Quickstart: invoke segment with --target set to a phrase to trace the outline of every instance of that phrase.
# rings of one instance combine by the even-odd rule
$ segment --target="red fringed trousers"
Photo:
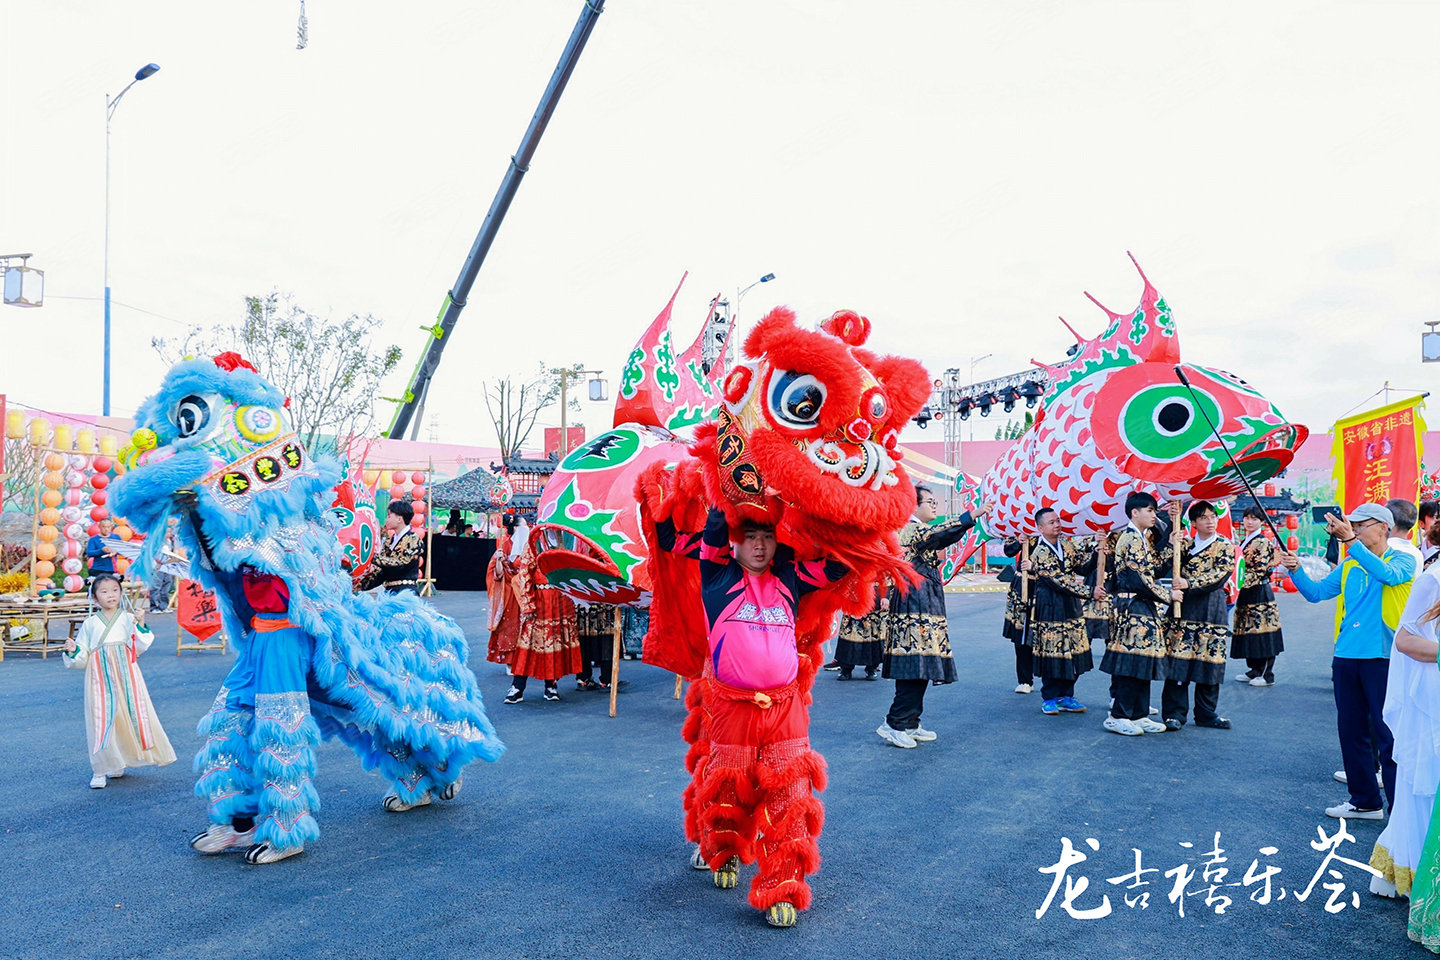
[[[690,710],[682,733],[691,746],[685,763],[693,778],[684,795],[686,837],[700,844],[701,855],[714,871],[735,855],[744,863],[758,862],[759,869],[749,891],[749,903],[760,910],[786,900],[800,910],[808,909],[813,895],[804,877],[819,869],[818,840],[825,812],[815,793],[826,788],[824,757],[809,748],[809,710],[796,684],[759,692],[730,687],[709,676],[693,682],[686,702]]]

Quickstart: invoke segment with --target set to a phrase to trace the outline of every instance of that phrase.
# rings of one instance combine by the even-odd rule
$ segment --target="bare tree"
[[[292,296],[272,292],[264,297],[246,297],[246,315],[242,323],[205,332],[193,330],[183,338],[152,340],[152,346],[163,359],[173,361],[189,356],[235,349],[256,366],[261,375],[286,393],[290,400],[289,412],[300,439],[313,452],[333,450],[351,437],[367,434],[374,424],[375,403],[382,380],[395,369],[401,358],[401,349],[394,344],[377,351],[370,341],[380,322],[371,315],[352,314],[339,324],[311,313],[296,304]]]
[[[24,437],[16,439],[5,438],[4,443],[4,457],[5,473],[3,502],[0,502],[0,510],[11,508],[24,512],[28,517],[34,510],[35,489],[40,477],[42,456]]]
[[[529,436],[540,413],[558,402],[560,391],[560,375],[541,363],[538,373],[528,379],[517,381],[508,375],[484,386],[482,397],[496,433],[503,460],[518,454]],[[567,404],[571,410],[581,410],[578,399],[570,398]]]

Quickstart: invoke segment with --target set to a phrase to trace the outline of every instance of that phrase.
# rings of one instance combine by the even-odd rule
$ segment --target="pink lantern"
[[[108,500],[108,492],[102,489],[96,489],[91,496],[91,503],[97,506],[102,506],[106,504]]]
[[[89,459],[85,454],[76,453],[70,455],[69,460],[70,467],[76,471],[86,471],[89,467]]]
[[[410,495],[413,500],[422,501],[425,499],[425,487],[417,484],[411,488]]]
[[[392,501],[404,500],[406,492],[404,487],[398,484],[390,487],[389,494]]]
[[[95,521],[97,525],[99,521],[103,521],[109,517],[110,513],[107,507],[98,505],[91,508],[89,515],[91,520]],[[98,525],[96,528],[98,530]]]
[[[67,524],[78,522],[82,517],[82,511],[80,507],[76,506],[67,506],[60,512],[63,519]]]
[[[69,593],[78,593],[83,591],[85,586],[85,582],[83,578],[77,575],[70,575],[65,578],[63,585],[65,591]]]
[[[66,484],[72,488],[77,488],[85,485],[85,475],[75,470],[71,470],[65,476]]]
[[[84,501],[84,495],[81,489],[77,487],[73,487],[64,492],[63,496],[65,504],[69,506],[78,506]]]
[[[105,489],[108,485],[110,480],[108,474],[98,472],[91,477],[91,487],[97,491]]]
[[[416,500],[411,503],[413,511],[417,515],[425,514],[427,510],[427,506],[424,500]]]
[[[64,529],[64,535],[67,540],[81,540],[84,536],[84,529],[78,522],[68,524]]]
[[[100,535],[100,530],[98,522],[92,522],[87,529],[87,535],[91,537]]]
[[[65,573],[73,575],[81,573],[82,567],[82,562],[77,558],[67,558],[61,563],[61,568]]]
[[[66,559],[77,558],[80,556],[81,546],[77,540],[69,540],[64,543]]]

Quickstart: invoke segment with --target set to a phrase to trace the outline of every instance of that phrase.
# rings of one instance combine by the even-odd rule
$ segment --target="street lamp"
[[[136,72],[132,81],[115,97],[106,99],[105,203],[104,234],[104,323],[102,415],[109,416],[111,412],[110,393],[111,312],[111,291],[108,279],[109,212],[110,188],[110,124],[119,102],[134,84],[155,74],[160,68],[156,63],[149,63]]]
[[[977,364],[989,358],[993,357],[993,353],[977,357],[972,357],[970,363],[970,371],[969,382],[974,385],[975,379],[974,372]],[[980,408],[983,416],[988,416],[989,410],[989,405],[987,404]],[[969,439],[973,441],[973,423],[971,423],[969,432],[970,434]]]
[[[607,392],[607,381],[600,376],[603,371],[572,368],[556,368],[550,372],[560,377],[560,403],[561,407],[559,460],[563,460],[571,450],[568,440],[567,417],[568,406],[567,395],[568,382],[571,377],[589,375],[588,392],[589,401],[602,402],[608,399]]]

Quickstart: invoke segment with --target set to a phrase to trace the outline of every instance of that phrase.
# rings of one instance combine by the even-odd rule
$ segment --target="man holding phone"
[[[1335,649],[1332,661],[1332,681],[1337,709],[1337,727],[1350,793],[1350,800],[1325,810],[1330,817],[1379,820],[1385,818],[1384,801],[1373,775],[1375,753],[1379,753],[1386,797],[1394,798],[1396,769],[1392,757],[1393,738],[1381,715],[1385,699],[1390,648],[1418,567],[1414,558],[1388,544],[1394,517],[1385,506],[1367,502],[1343,518],[1333,512],[1326,517],[1327,530],[1341,543],[1340,565],[1318,582],[1304,572],[1297,555],[1287,553],[1281,558],[1300,594],[1312,603],[1337,598]]]

